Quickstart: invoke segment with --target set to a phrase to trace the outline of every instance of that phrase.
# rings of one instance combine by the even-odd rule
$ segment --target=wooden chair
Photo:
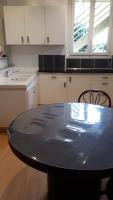
[[[81,102],[93,104],[105,106],[111,107],[111,100],[109,95],[105,92],[101,90],[98,90],[93,89],[89,90],[86,90],[81,93],[78,99],[79,104]],[[113,200],[113,175],[108,181],[106,185],[106,190],[102,191],[100,191],[99,198],[104,195],[106,195],[109,200]]]
[[[103,196],[104,195],[106,195],[108,200],[113,200],[113,176],[111,176],[106,185],[106,190],[100,191],[99,198]]]
[[[109,95],[105,92],[101,90],[98,90],[93,89],[89,90],[86,90],[81,93],[78,99],[78,102],[82,102],[87,103],[99,105],[111,107],[111,100]]]

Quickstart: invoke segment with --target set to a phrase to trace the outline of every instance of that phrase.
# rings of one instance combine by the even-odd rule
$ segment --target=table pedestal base
[[[79,178],[79,179],[75,177],[76,178],[68,177],[58,176],[48,175],[48,200],[58,200],[62,199],[67,200],[71,199],[84,200],[84,199],[91,200],[96,200],[100,199],[98,197],[100,189],[101,180],[97,178],[86,179],[82,179],[82,177]]]

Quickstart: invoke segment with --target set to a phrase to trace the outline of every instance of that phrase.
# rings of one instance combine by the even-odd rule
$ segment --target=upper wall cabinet
[[[4,15],[5,27],[6,43],[7,44],[22,44],[24,43],[25,29],[24,22],[25,24],[24,12],[24,8],[20,6],[21,7],[17,7],[14,6],[10,7],[4,7]]]
[[[65,44],[65,32],[66,34],[65,27],[65,9],[62,7],[53,7],[49,6],[51,7],[46,7],[45,10],[45,17],[46,33],[46,43],[49,44],[57,44],[55,45],[60,44],[58,45],[62,44]]]
[[[45,34],[44,17],[44,11],[43,7],[26,7],[25,10],[25,32],[26,44],[44,44],[45,40]]]
[[[10,45],[11,44],[33,44],[44,44],[45,31],[44,22],[44,9],[40,7],[36,7],[18,6],[8,6],[4,7],[4,13],[5,29],[6,39],[6,43]]]
[[[26,6],[5,6],[4,9],[5,32],[6,36],[6,42],[8,45],[29,44],[39,44],[39,45],[43,44],[53,45],[51,44],[61,45],[65,44],[65,12],[64,8],[58,7],[45,7],[32,6],[34,7]]]

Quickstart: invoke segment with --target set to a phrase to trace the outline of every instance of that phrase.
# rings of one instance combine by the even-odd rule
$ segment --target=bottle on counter
[[[2,49],[2,46],[0,44],[0,57],[6,57],[6,55]]]
[[[0,57],[2,57],[2,47],[0,45]]]

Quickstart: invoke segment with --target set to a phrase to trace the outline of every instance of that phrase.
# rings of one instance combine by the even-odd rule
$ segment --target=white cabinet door
[[[28,100],[28,109],[34,108],[33,107],[33,102],[34,98],[33,91],[33,87],[30,87],[27,92]]]
[[[51,6],[48,6],[50,7],[45,7],[45,17],[46,33],[46,43],[49,44],[54,44],[59,45],[63,44],[64,46],[65,42],[65,11],[64,7],[60,7],[56,6],[57,7],[53,6],[55,7]]]
[[[24,7],[22,6],[5,6],[4,9],[4,14],[5,30],[6,40],[6,44],[25,44],[25,22],[24,11]]]
[[[37,107],[38,103],[38,94],[37,81],[37,77],[31,84],[28,88],[27,91],[27,95],[28,101],[27,99],[28,103],[28,109],[34,108]]]
[[[34,45],[37,44],[64,45],[65,43],[65,11],[64,7],[60,7],[56,6],[52,7],[52,6],[47,7],[29,6],[5,6],[4,9],[4,16],[5,28],[6,40],[6,44],[14,44],[12,45],[19,44],[30,44]]]
[[[92,80],[91,83],[91,89],[99,89],[104,91],[107,92],[108,95],[110,96],[112,104],[113,106],[113,86],[112,88],[113,84],[113,80],[102,80],[104,81],[100,80]]]
[[[55,74],[51,75],[40,75],[40,104],[46,104],[55,103],[66,102],[67,98],[67,77],[64,75],[58,75]]]
[[[71,101],[75,102],[79,101],[78,100],[79,95],[85,90],[91,89],[90,88],[90,79],[89,75],[69,75],[68,78],[68,102],[73,102]]]
[[[44,44],[45,42],[45,31],[44,14],[44,9],[43,7],[31,6],[32,7],[28,6],[27,6],[25,10],[25,20],[26,36],[26,44]]]
[[[8,127],[9,123],[13,120],[14,120],[15,117],[21,113],[27,110],[27,104],[26,99],[27,101],[26,94],[26,89],[22,89],[14,88],[16,89],[12,88],[14,89],[9,88],[5,88],[0,90],[0,127]]]

